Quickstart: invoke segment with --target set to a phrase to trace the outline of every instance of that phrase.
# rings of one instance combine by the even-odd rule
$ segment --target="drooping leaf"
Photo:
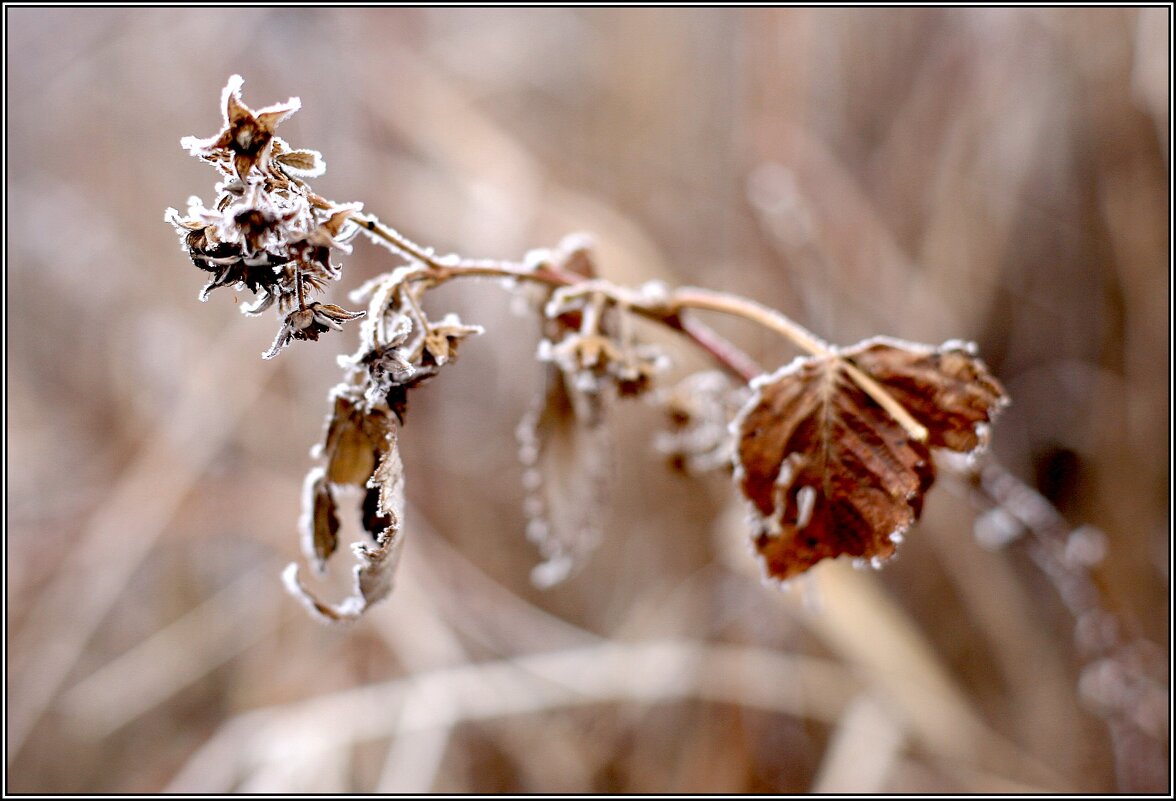
[[[950,342],[938,348],[875,338],[826,357],[805,357],[753,383],[754,394],[732,425],[736,436],[736,482],[753,511],[753,543],[762,560],[766,576],[785,581],[824,559],[845,554],[877,564],[894,554],[897,542],[919,516],[925,493],[934,480],[931,445],[969,453],[986,443],[988,425],[1007,400],[1003,389],[966,343]],[[928,430],[927,442],[918,441],[851,378],[848,361],[871,377]]]
[[[359,564],[353,568],[354,584],[352,593],[339,604],[329,604],[320,600],[304,587],[299,577],[298,565],[292,562],[283,573],[283,579],[289,592],[301,601],[313,615],[326,622],[350,622],[356,620],[373,604],[387,597],[391,592],[403,538],[402,532],[389,528],[379,537],[374,545],[363,543],[354,543],[352,547]]]
[[[311,470],[307,475],[304,488],[303,513],[300,523],[304,553],[319,573],[323,572],[326,562],[338,547],[338,534],[340,525],[337,510],[337,504],[322,467]]]
[[[368,484],[370,488],[377,490],[377,498],[376,511],[378,515],[390,518],[389,527],[399,528],[404,512],[405,497],[404,492],[404,469],[396,443],[395,435],[390,431],[388,441],[389,445],[383,453],[378,466]]]
[[[370,489],[377,493],[374,515],[369,515],[365,498],[364,523],[366,528],[373,520],[386,519],[388,526],[374,535],[374,543],[357,542],[351,545],[358,564],[353,568],[353,592],[337,605],[321,601],[301,583],[297,564],[288,565],[283,575],[287,590],[302,602],[313,615],[326,622],[346,622],[356,620],[372,605],[386,598],[391,592],[404,536],[401,526],[404,505],[403,470],[393,430],[389,429],[386,444],[370,482]]]
[[[364,486],[372,475],[380,456],[388,447],[387,442],[391,429],[390,418],[382,410],[370,408],[357,396],[355,391],[345,385],[332,392],[333,406],[321,452],[327,459],[326,476],[329,481],[338,485]]]
[[[545,366],[546,385],[541,403],[528,412],[518,427],[519,455],[525,469],[527,536],[539,549],[544,561],[535,567],[530,577],[538,587],[549,587],[564,580],[581,567],[602,538],[602,524],[609,488],[609,435],[604,421],[602,395],[578,390],[560,368],[550,364]]]

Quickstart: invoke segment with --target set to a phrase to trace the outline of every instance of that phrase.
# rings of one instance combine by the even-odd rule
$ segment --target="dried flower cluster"
[[[224,286],[248,289],[258,297],[255,303],[241,307],[244,314],[255,315],[276,304],[284,322],[265,358],[271,358],[293,339],[317,339],[319,335],[364,315],[332,305],[307,300],[339,277],[339,268],[331,263],[332,250],[351,251],[347,242],[358,230],[348,219],[362,204],[338,204],[316,195],[304,179],[321,175],[326,167],[319,152],[292,148],[273,133],[280,122],[301,107],[297,98],[253,112],[240,100],[241,76],[233,75],[221,95],[225,128],[208,140],[185,136],[180,143],[193,155],[214,166],[220,177],[213,205],[207,208],[198,197],[190,197],[187,217],[170,207],[165,213],[165,220],[174,226],[193,264],[212,275],[199,296],[205,301],[212,290]]]
[[[582,565],[602,536],[598,522],[610,471],[606,411],[616,397],[647,397],[664,405],[670,426],[657,441],[676,467],[689,471],[729,469],[751,510],[752,544],[769,579],[785,581],[824,559],[846,554],[876,565],[887,558],[918,515],[934,476],[932,447],[970,453],[983,447],[993,418],[1006,401],[1004,391],[967,343],[949,342],[938,348],[877,338],[846,349],[833,348],[771,309],[735,296],[689,288],[672,291],[656,283],[632,291],[598,279],[589,241],[572,235],[554,249],[530,252],[521,264],[436,256],[363,212],[359,203],[339,204],[320,198],[305,181],[325,170],[318,152],[293,149],[273,134],[278,123],[300,107],[297,100],[251,112],[240,100],[241,77],[233,75],[223,93],[224,129],[211,139],[184,138],[181,145],[218,170],[217,199],[209,208],[193,197],[186,216],[171,208],[165,213],[195,265],[212,275],[201,296],[222,285],[247,289],[259,296],[248,315],[276,304],[283,321],[267,359],[296,339],[309,340],[361,317],[359,350],[339,360],[345,379],[332,390],[325,434],[305,484],[302,530],[305,555],[320,572],[338,547],[339,498],[359,490],[359,519],[373,542],[352,545],[357,559],[353,596],[336,605],[321,602],[304,587],[294,564],[284,574],[288,587],[316,615],[327,620],[352,620],[389,593],[403,534],[403,469],[395,444],[407,412],[409,392],[455,361],[463,341],[484,331],[450,313],[433,320],[424,309],[427,291],[459,277],[501,277],[529,303],[542,327],[537,356],[546,377],[543,393],[517,430],[526,490],[527,533],[544,558],[531,577],[542,587],[564,580]],[[350,295],[366,312],[307,300],[341,275],[331,258],[359,232],[395,253],[404,263]],[[778,332],[810,354],[769,375],[694,317],[698,310],[734,314]],[[637,340],[633,322],[638,316],[679,331],[715,357],[726,372],[689,375],[675,387],[651,392],[667,361],[658,350]]]

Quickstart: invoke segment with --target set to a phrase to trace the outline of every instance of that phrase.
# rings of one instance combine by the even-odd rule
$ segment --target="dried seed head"
[[[330,398],[332,405],[323,442],[313,453],[326,464],[313,468],[306,479],[302,517],[303,547],[307,560],[320,571],[338,546],[338,486],[358,486],[365,491],[358,511],[364,528],[371,536],[372,543],[360,542],[351,545],[359,565],[354,568],[354,587],[351,595],[339,604],[324,604],[300,583],[297,565],[290,565],[283,576],[288,590],[318,618],[328,622],[354,621],[370,606],[386,597],[391,591],[403,537],[401,528],[404,506],[403,466],[398,455],[396,433],[387,411],[369,406],[354,386],[343,384],[332,390]]]
[[[236,176],[243,181],[255,167],[265,167],[276,127],[280,122],[300,108],[300,99],[292,98],[285,103],[267,107],[254,112],[241,101],[239,93],[244,80],[238,75],[231,75],[222,93],[225,125],[220,133],[207,139],[184,137],[180,143],[192,154],[218,165],[231,164]]]
[[[319,335],[330,330],[341,330],[343,323],[363,317],[365,312],[352,312],[332,304],[324,304],[315,302],[304,308],[295,309],[286,316],[282,327],[270,348],[263,354],[263,358],[270,359],[276,356],[292,339],[317,340]]]
[[[312,150],[295,150],[273,134],[279,122],[300,107],[297,98],[253,112],[240,100],[241,77],[233,75],[223,91],[224,129],[210,139],[184,138],[181,145],[216,168],[222,180],[216,185],[217,200],[208,208],[197,198],[191,198],[187,216],[169,208],[164,219],[174,226],[195,266],[214,274],[200,294],[203,301],[214,288],[232,286],[253,291],[257,301],[240,306],[243,314],[257,314],[275,305],[284,321],[273,346],[263,356],[271,358],[292,339],[317,339],[319,334],[359,315],[329,304],[306,304],[310,296],[324,290],[328,282],[340,278],[340,268],[331,262],[332,251],[350,252],[348,241],[358,229],[349,220],[362,204],[338,204],[316,195],[302,178],[319,175],[326,169],[320,155]]]

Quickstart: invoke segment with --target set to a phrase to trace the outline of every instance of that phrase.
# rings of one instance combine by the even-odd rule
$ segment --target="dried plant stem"
[[[831,347],[815,335],[779,312],[750,300],[733,295],[690,287],[673,292],[671,303],[675,311],[688,308],[702,309],[739,316],[783,335],[800,348],[815,356],[826,357],[834,355]]]
[[[745,382],[749,382],[763,373],[762,368],[753,359],[732,343],[692,316],[675,315],[664,319],[666,325],[679,331],[689,338],[728,370]]]
[[[698,288],[684,288],[672,292],[667,300],[650,301],[620,288],[612,288],[601,293],[633,311],[682,333],[710,354],[726,368],[746,381],[763,373],[748,357],[719,335],[701,323],[683,317],[681,311],[688,309],[708,310],[738,316],[782,335],[809,354],[823,358],[841,358],[832,347],[811,332],[778,311],[742,297]],[[364,230],[385,242],[402,255],[429,268],[435,281],[439,283],[461,276],[505,277],[563,287],[586,283],[592,279],[560,271],[545,265],[532,269],[523,264],[488,260],[437,259],[433,253],[368,215],[353,214],[352,219]],[[858,386],[893,417],[914,440],[926,442],[928,430],[913,418],[907,410],[873,379],[847,360],[841,359],[846,371]]]
[[[531,269],[521,263],[493,260],[469,260],[452,257],[437,258],[430,249],[417,244],[372,216],[353,212],[351,219],[370,235],[381,240],[405,257],[428,268],[431,273],[430,278],[439,283],[458,277],[486,277],[513,278],[541,283],[556,287],[573,285],[587,280],[581,276],[562,272],[547,266]]]
[[[509,278],[540,283],[557,288],[584,283],[591,280],[580,275],[561,271],[546,264],[533,269],[524,264],[493,260],[439,259],[428,249],[415,243],[369,215],[353,214],[351,219],[370,235],[383,241],[405,257],[425,266],[430,272],[430,279],[438,283],[459,277],[486,277]],[[626,298],[626,304],[632,311],[681,333],[709,354],[726,369],[745,382],[763,373],[762,369],[736,346],[699,321]]]
[[[785,336],[799,347],[817,357],[841,358],[830,346],[814,334],[779,312],[750,300],[732,295],[693,288],[685,288],[674,293],[673,301],[680,308],[693,308],[710,310],[739,316],[759,324]],[[846,371],[857,384],[904,428],[911,437],[924,443],[929,435],[926,428],[915,420],[910,413],[873,379],[847,360],[842,359]]]
[[[302,277],[302,272],[299,266],[295,266],[295,276],[297,296],[299,308],[301,310],[305,310],[305,295]]]

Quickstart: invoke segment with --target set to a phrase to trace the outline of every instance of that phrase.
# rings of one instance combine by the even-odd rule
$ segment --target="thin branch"
[[[684,288],[673,293],[671,302],[677,309],[688,308],[704,309],[742,317],[785,336],[800,348],[819,358],[838,358],[854,381],[901,425],[911,437],[924,443],[928,436],[927,429],[913,418],[907,410],[873,379],[847,360],[841,358],[833,348],[814,334],[780,312],[750,300],[733,295],[694,288]]]
[[[533,269],[521,263],[480,259],[438,258],[429,249],[417,244],[372,216],[355,213],[351,218],[370,236],[382,242],[401,255],[430,269],[428,278],[438,284],[458,277],[478,277],[509,278],[543,284],[555,288],[573,286],[591,280],[583,276],[558,270],[550,265],[542,265]],[[713,357],[721,366],[746,382],[763,373],[762,369],[736,346],[699,321],[685,318],[679,314],[632,299],[625,303],[632,311],[681,333]],[[614,288],[611,298],[615,299],[618,288]]]
[[[686,309],[708,310],[741,317],[784,336],[803,350],[818,358],[841,358],[830,345],[782,313],[748,299],[725,293],[689,287],[674,291],[667,302],[643,300],[638,294],[614,286],[604,295],[646,318],[663,324],[685,335],[732,373],[745,380],[750,380],[763,372],[737,348],[712,330],[696,321],[685,322],[680,312]],[[532,269],[518,263],[450,258],[437,259],[430,249],[421,246],[369,215],[353,214],[352,219],[371,235],[378,238],[405,257],[429,267],[437,284],[460,276],[505,277],[540,283],[559,288],[585,283],[592,279],[558,270],[545,265]],[[912,438],[922,442],[927,440],[928,432],[899,402],[874,380],[848,361],[841,359],[846,371],[859,386],[897,421]]]
[[[763,373],[761,366],[738,347],[692,316],[680,314],[666,317],[665,321],[668,326],[679,331],[691,339],[718,362],[743,381],[749,382]]]
[[[827,357],[834,355],[831,347],[814,334],[781,313],[753,301],[733,295],[691,287],[685,287],[673,292],[669,305],[673,313],[688,308],[703,309],[741,317],[783,335],[799,347],[814,356]]]

